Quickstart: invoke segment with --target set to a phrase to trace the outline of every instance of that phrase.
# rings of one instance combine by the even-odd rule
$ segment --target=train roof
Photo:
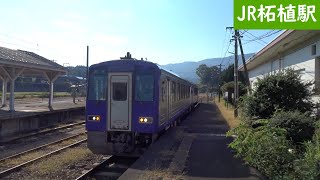
[[[170,70],[164,68],[160,65],[149,61],[133,59],[116,59],[114,60],[106,61],[96,64],[90,66],[90,68],[94,68],[105,65],[110,64],[116,63],[119,62],[125,63],[138,64],[142,65],[143,64],[148,64],[157,68],[162,71],[164,71],[181,80],[186,81],[186,82],[192,84],[190,85],[196,86],[195,84],[185,79],[176,73]]]

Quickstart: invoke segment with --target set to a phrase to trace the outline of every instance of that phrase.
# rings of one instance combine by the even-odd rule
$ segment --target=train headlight
[[[139,123],[149,124],[153,122],[153,118],[151,117],[139,117]]]
[[[88,118],[88,120],[93,121],[100,121],[101,119],[99,115],[89,115]]]

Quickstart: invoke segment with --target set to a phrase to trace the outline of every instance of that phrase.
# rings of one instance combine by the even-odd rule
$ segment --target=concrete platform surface
[[[243,161],[234,157],[234,155],[228,145],[233,140],[224,136],[229,127],[221,117],[213,104],[200,104],[200,106],[178,126],[171,129],[159,138],[157,142],[148,148],[144,155],[137,160],[119,179],[204,179],[221,180],[238,179],[264,179],[262,175],[255,169],[245,165]]]
[[[9,104],[5,107],[0,108],[0,120],[5,119],[17,117],[26,117],[44,113],[54,111],[84,107],[85,103],[84,98],[78,98],[76,104],[73,103],[73,99],[70,97],[63,97],[59,98],[54,98],[52,106],[53,109],[51,111],[48,107],[48,98],[34,98],[20,99],[15,101],[15,111],[10,113],[9,108]]]

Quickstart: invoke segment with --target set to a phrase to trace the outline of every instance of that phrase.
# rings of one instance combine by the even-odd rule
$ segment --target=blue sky
[[[90,45],[90,64],[118,58],[128,51],[136,58],[147,57],[150,61],[162,64],[174,63],[186,61],[196,61],[213,57],[224,57],[231,34],[225,28],[233,25],[233,0],[225,0],[221,1],[213,0],[100,0],[57,0],[53,1],[33,0],[14,0],[1,2],[0,13],[0,46],[17,49],[22,49],[35,52],[49,59],[55,59],[59,64],[69,63],[69,65],[86,65],[86,45]],[[257,52],[265,45],[252,42],[244,45],[245,53]],[[248,31],[257,36],[265,33],[268,31]],[[268,42],[276,36],[272,36],[264,40]],[[229,51],[233,51],[232,45]]]

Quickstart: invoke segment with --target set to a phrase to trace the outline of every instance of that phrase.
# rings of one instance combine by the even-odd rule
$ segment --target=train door
[[[109,73],[108,78],[108,130],[113,131],[131,131],[131,115],[132,99],[131,101],[132,93],[132,74],[130,73]]]

